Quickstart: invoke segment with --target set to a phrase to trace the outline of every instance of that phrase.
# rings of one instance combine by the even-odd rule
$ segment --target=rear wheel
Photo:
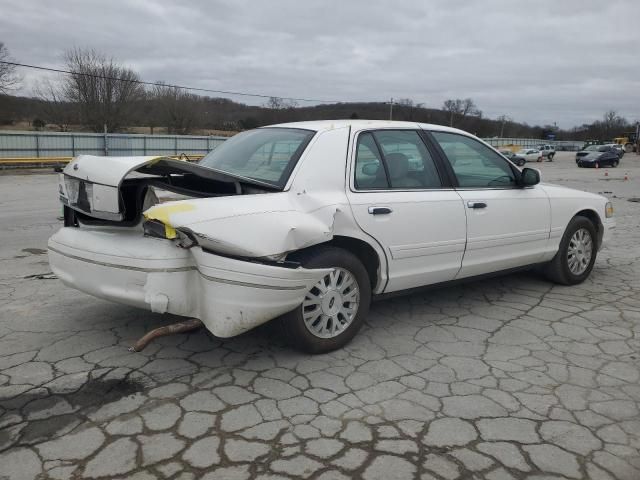
[[[615,168],[619,165],[619,159],[618,161],[617,159],[612,162],[612,167]]]
[[[559,250],[551,261],[545,266],[544,273],[548,278],[556,283],[567,285],[581,284],[589,275],[595,262],[597,252],[596,229],[594,225],[588,218],[581,216],[575,216],[567,227],[560,243]]]
[[[324,353],[343,347],[353,338],[361,327],[368,313],[371,299],[371,283],[365,267],[359,259],[347,250],[329,246],[319,247],[290,258],[298,261],[306,268],[332,268],[332,270],[314,285],[306,295],[302,304],[292,311],[282,316],[279,321],[285,337],[294,348],[310,353]]]
[[[526,161],[524,159],[520,159],[520,161],[519,159],[517,165],[522,167],[523,166],[525,165]]]

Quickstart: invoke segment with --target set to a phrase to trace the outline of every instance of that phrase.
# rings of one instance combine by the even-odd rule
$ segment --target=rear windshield
[[[232,137],[203,158],[199,164],[237,177],[253,180],[283,188],[302,153],[315,133],[309,130],[285,128],[261,128],[244,132]]]

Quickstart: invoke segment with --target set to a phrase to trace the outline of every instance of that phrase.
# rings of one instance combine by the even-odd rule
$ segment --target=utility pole
[[[390,98],[389,104],[390,106],[389,116],[389,120],[392,120],[393,112],[393,105],[394,103],[393,98]]]
[[[109,156],[108,136],[108,130],[107,125],[105,122],[103,126],[104,150],[104,154],[105,156]]]
[[[499,115],[498,119],[501,123],[501,128],[499,138],[504,138],[504,131],[505,123],[511,121],[511,119],[508,115],[504,115],[504,114],[500,116]]]

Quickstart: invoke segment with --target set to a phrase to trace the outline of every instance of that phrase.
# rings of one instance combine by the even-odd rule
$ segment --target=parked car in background
[[[535,149],[521,149],[515,153],[516,157],[524,159],[527,162],[541,162],[543,158],[542,154],[539,150]]]
[[[539,171],[529,168],[519,169],[482,140],[463,131],[438,125],[385,121],[335,120],[291,123],[245,131],[230,138],[196,164],[163,157],[114,157],[80,156],[70,161],[59,178],[59,197],[64,206],[64,226],[48,240],[51,269],[63,283],[97,297],[161,313],[168,313],[196,320],[218,337],[233,337],[276,318],[284,337],[296,348],[313,353],[327,352],[346,345],[365,322],[372,297],[537,265],[552,281],[567,285],[582,283],[590,274],[598,252],[615,225],[611,203],[603,196],[540,182]]]
[[[576,154],[576,162],[579,167],[603,167],[607,166],[615,168],[620,164],[620,157],[617,149],[607,145],[592,145]]]
[[[576,153],[575,160],[577,164],[581,158],[586,156],[590,154],[589,153],[593,152],[597,152],[599,148],[603,146],[604,145],[598,144],[593,144],[589,145],[585,144],[581,150]]]
[[[526,160],[522,157],[516,155],[513,151],[504,149],[505,150],[499,150],[499,152],[518,166],[524,166],[526,162]]]
[[[624,145],[613,143],[611,144],[606,144],[605,146],[612,148],[618,155],[621,160],[622,158],[626,152]]]
[[[539,145],[538,148],[544,158],[545,158],[549,161],[553,161],[553,157],[555,156],[556,151],[554,146],[552,145]]]

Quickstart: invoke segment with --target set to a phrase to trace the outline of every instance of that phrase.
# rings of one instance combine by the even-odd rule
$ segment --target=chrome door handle
[[[389,207],[384,207],[370,206],[368,209],[368,213],[374,215],[384,215],[392,213],[392,209]]]
[[[477,209],[482,209],[487,207],[487,204],[483,202],[478,202],[468,201],[467,204],[468,208]]]

